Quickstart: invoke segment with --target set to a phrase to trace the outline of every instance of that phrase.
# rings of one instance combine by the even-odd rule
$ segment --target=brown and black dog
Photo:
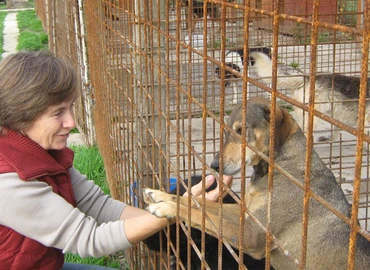
[[[303,204],[304,194],[303,189],[289,180],[277,170],[274,171],[272,195],[268,190],[268,163],[247,146],[243,160],[241,138],[234,133],[242,134],[242,106],[237,106],[228,119],[228,124],[235,132],[226,134],[223,155],[223,173],[227,175],[233,175],[239,172],[243,166],[253,166],[253,172],[250,184],[245,193],[245,206],[250,214],[245,213],[244,220],[244,229],[242,245],[244,252],[257,259],[263,258],[265,254],[266,234],[264,229],[255,221],[254,216],[265,227],[267,227],[267,215],[271,217],[271,230],[274,237],[271,248],[271,265],[276,269],[298,269],[302,251],[302,236]],[[248,101],[246,109],[246,142],[267,156],[274,155],[275,163],[303,184],[305,176],[306,164],[305,156],[306,152],[306,137],[293,118],[286,110],[280,107],[276,107],[275,128],[275,148],[274,153],[269,153],[271,108],[269,100],[256,98]],[[350,228],[343,220],[316,200],[311,197],[309,204],[307,247],[305,269],[347,269]],[[351,208],[333,174],[325,165],[313,149],[311,160],[310,190],[324,199],[347,217],[351,215]],[[148,204],[148,210],[156,216],[172,218],[176,215],[179,206],[179,217],[188,222],[188,211],[191,211],[191,227],[202,229],[202,211],[194,204],[189,207],[187,198],[179,198],[180,205],[176,205],[177,197],[154,189],[143,189],[144,199]],[[230,205],[224,204],[222,208],[222,238],[236,248],[239,244],[240,209],[236,204]],[[370,269],[370,242],[358,233],[356,242],[355,263],[355,269]],[[220,222],[219,214],[220,208],[217,202],[206,201],[206,210],[207,216],[204,230],[217,238],[219,232]],[[211,165],[215,168],[219,167],[219,160],[217,156]],[[268,200],[269,196],[271,200],[270,214],[268,212]]]

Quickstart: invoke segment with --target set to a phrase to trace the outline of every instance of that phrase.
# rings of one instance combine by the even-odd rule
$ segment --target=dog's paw
[[[158,217],[165,217],[168,219],[170,219],[176,216],[176,205],[174,202],[168,201],[165,202],[161,201],[163,202],[153,203],[149,204],[149,205],[147,208],[148,211],[152,214]]]
[[[176,197],[176,196],[163,192],[162,191],[148,188],[144,188],[146,189],[143,189],[143,198],[145,202],[145,203],[149,204],[152,203],[156,203],[166,201],[175,201]]]
[[[149,190],[147,189],[142,189],[143,199],[146,204],[154,203],[154,201],[152,199],[150,195],[150,192],[146,190]]]

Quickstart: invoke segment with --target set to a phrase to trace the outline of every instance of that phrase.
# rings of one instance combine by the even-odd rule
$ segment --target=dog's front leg
[[[177,209],[176,205],[177,197],[176,195],[167,193],[162,191],[148,188],[143,189],[143,198],[145,203],[148,204],[147,210],[158,217],[165,217],[170,219],[176,216]],[[188,205],[187,200],[188,202],[188,197],[180,197],[180,205],[183,204]]]
[[[196,203],[192,203],[189,208],[187,197],[179,197],[179,217],[188,223],[191,227],[203,230],[207,233],[217,238],[220,238],[219,230],[222,225],[222,238],[235,248],[239,248],[240,236],[240,208],[235,204],[224,204],[222,207],[222,220],[220,220],[220,206],[218,202],[206,201],[205,211],[206,218],[202,210],[197,207]],[[143,189],[144,201],[149,204],[147,209],[153,214],[159,217],[166,217],[170,219],[176,216],[177,212],[177,196],[157,190],[149,189]],[[243,237],[243,251],[256,259],[260,259],[264,257],[265,249],[265,233],[257,224],[253,222],[249,216],[245,214]],[[191,220],[188,220],[189,215],[188,210],[191,210]],[[205,228],[202,224],[203,219],[205,219]]]

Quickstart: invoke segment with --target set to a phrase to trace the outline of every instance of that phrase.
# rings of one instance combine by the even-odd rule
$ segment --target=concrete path
[[[3,40],[4,38],[3,49],[2,58],[6,57],[7,56],[16,52],[16,48],[18,43],[19,30],[18,25],[16,18],[17,14],[16,12],[9,12],[7,16],[6,15],[4,23]]]
[[[80,134],[82,133],[73,133],[72,135],[71,133],[67,141],[67,146],[75,145],[82,146],[87,146],[86,142],[84,140],[82,135]]]

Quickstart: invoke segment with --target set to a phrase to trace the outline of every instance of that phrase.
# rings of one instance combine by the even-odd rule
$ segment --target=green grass
[[[79,133],[79,131],[77,127],[73,128],[70,132],[72,134]]]
[[[74,165],[77,170],[84,174],[90,179],[94,181],[97,185],[101,187],[105,194],[110,194],[108,186],[106,180],[106,175],[103,160],[96,145],[92,147],[78,146],[73,145],[70,147],[75,153]],[[120,261],[116,255],[104,256],[100,258],[82,258],[77,255],[67,253],[65,257],[66,262],[86,264],[105,266],[113,268],[118,268],[122,269]]]
[[[5,18],[8,13],[6,12],[0,12],[0,33],[3,33],[4,27],[4,22]],[[3,35],[0,35],[0,58],[1,60],[1,55],[3,52]]]
[[[42,23],[37,16],[34,10],[25,10],[17,12],[17,19],[19,31],[20,31],[17,48],[18,51],[23,50],[48,50],[48,38],[47,34],[43,30]]]
[[[82,264],[88,264],[92,265],[105,266],[107,267],[120,269],[121,267],[120,262],[114,257],[116,256],[106,256],[99,258],[81,258],[78,256],[74,255],[68,252],[65,256],[65,260],[66,262]]]
[[[106,175],[104,167],[103,159],[99,152],[98,148],[95,146],[89,147],[72,145],[71,148],[75,153],[74,164],[75,168],[88,177],[88,179],[94,180],[97,185],[101,187],[105,194],[110,194],[109,188],[106,179]]]

